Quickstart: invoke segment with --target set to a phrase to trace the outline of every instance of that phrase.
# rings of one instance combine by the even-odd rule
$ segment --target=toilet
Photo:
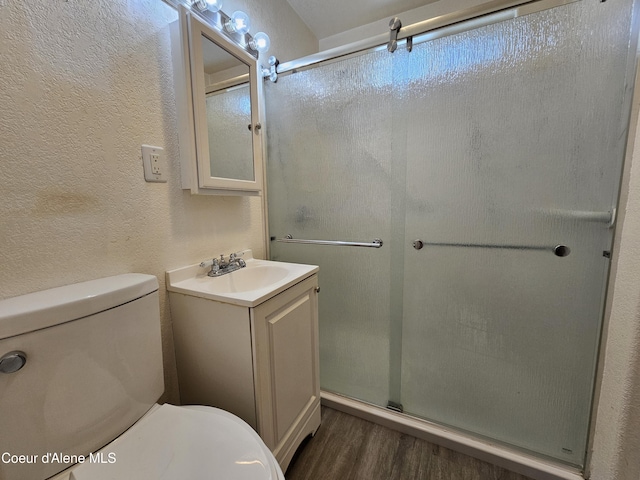
[[[274,457],[254,430],[240,418],[217,408],[202,406],[178,406],[156,403],[164,390],[157,277],[140,274],[124,274],[29,294],[0,301],[0,480],[52,480],[162,479],[201,480],[205,479],[284,480],[284,475]]]

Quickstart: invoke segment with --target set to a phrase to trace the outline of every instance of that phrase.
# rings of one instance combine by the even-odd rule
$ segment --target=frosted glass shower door
[[[404,193],[404,183],[395,181],[391,150],[390,115],[393,99],[391,57],[385,52],[377,52],[280,77],[277,83],[266,82],[266,106],[268,118],[268,162],[267,166],[271,259],[319,265],[320,373],[322,390],[333,391],[378,405],[386,405],[389,398],[390,269],[392,248],[391,233],[392,218],[403,220],[404,214],[393,211],[394,192]],[[361,242],[366,243],[380,237],[385,242],[382,248],[282,243],[274,240],[288,235],[296,239]]]
[[[271,259],[320,265],[320,388],[375,404],[401,403],[406,413],[578,467],[584,464],[604,296],[613,231],[610,224],[617,199],[629,114],[629,99],[635,53],[630,36],[632,1],[601,2],[585,0],[423,43],[390,54],[384,50],[336,60],[280,76],[277,83],[265,82],[268,144],[267,168]],[[360,242],[385,241],[382,249],[278,242],[289,234],[293,239]]]
[[[403,107],[408,112],[404,306],[402,329],[402,401],[405,412],[468,431],[578,466],[584,462],[605,285],[612,234],[609,222],[616,200],[625,143],[626,119],[625,80],[628,64],[631,2],[614,4],[583,1],[415,46],[407,58],[409,75],[398,88],[404,95]],[[555,256],[553,248],[566,244],[568,256]],[[419,239],[425,246],[416,250],[410,242]]]

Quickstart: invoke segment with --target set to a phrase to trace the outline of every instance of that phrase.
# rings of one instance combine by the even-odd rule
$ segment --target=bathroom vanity
[[[317,266],[284,263],[252,259],[250,251],[244,251],[246,267],[217,278],[206,276],[210,268],[195,265],[167,272],[167,288],[170,300],[180,392],[182,404],[204,404],[218,407],[238,415],[254,428],[272,451],[284,471],[300,443],[308,434],[314,434],[320,424],[320,405],[317,297],[318,293]]]

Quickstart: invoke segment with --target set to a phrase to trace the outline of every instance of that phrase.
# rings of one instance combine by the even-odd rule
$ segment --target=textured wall
[[[0,191],[0,299],[48,288],[125,272],[139,272],[157,275],[161,292],[165,292],[164,271],[200,261],[211,256],[251,247],[257,257],[264,254],[263,223],[260,198],[192,196],[181,189],[169,26],[177,17],[177,12],[160,0],[85,2],[75,0],[46,2],[22,2],[0,0]],[[178,398],[169,307],[166,294],[160,293],[167,399],[175,403]],[[142,143],[164,147],[168,163],[168,184],[145,183],[139,150]],[[313,38],[291,47],[286,55],[305,55],[317,48],[317,41]],[[269,33],[276,40],[279,34],[274,24]],[[272,11],[271,21],[278,20]]]

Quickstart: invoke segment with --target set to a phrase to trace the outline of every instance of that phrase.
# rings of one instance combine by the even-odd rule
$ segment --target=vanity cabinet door
[[[254,339],[254,365],[259,433],[281,464],[287,464],[297,447],[298,440],[309,434],[305,429],[319,421],[320,408],[317,295],[317,274],[309,278],[253,309],[252,316]]]

